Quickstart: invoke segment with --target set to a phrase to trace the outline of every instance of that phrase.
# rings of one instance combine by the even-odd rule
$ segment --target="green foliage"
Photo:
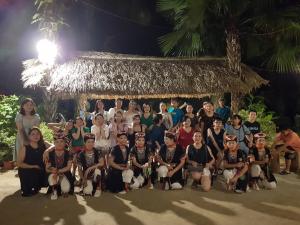
[[[52,130],[48,128],[47,124],[44,122],[43,121],[40,125],[40,129],[43,135],[45,141],[47,141],[51,143],[53,142],[53,134]]]
[[[245,100],[245,104],[248,108],[240,110],[238,114],[242,116],[243,120],[244,121],[248,119],[249,111],[254,109],[257,113],[257,121],[260,123],[262,132],[264,132],[267,136],[267,140],[270,144],[273,141],[276,134],[276,125],[274,121],[276,119],[277,119],[274,114],[274,112],[268,110],[264,102],[264,98],[259,96],[257,96],[249,95]]]
[[[15,117],[19,109],[19,97],[14,95],[10,96],[0,96],[0,124],[1,128],[0,133],[0,159],[1,161],[5,159],[11,159],[12,157],[12,152],[14,148],[16,134]]]

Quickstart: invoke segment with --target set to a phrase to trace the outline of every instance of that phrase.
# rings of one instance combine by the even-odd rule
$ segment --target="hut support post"
[[[43,90],[43,98],[44,106],[43,106],[45,114],[45,121],[48,122],[53,122],[55,115],[57,111],[57,104],[58,98],[53,92],[49,92],[45,87]]]
[[[81,113],[85,113],[86,112],[87,102],[87,96],[84,94],[80,94],[76,99],[77,106],[77,110],[76,110],[78,115],[82,116]]]
[[[240,105],[241,107],[242,98],[243,100],[243,95],[242,93],[232,92],[231,95],[231,109],[234,114],[237,114],[239,110]]]

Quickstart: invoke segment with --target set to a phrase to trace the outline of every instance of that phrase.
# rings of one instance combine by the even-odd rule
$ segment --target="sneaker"
[[[284,170],[280,172],[280,175],[286,175],[290,174],[290,171],[288,171]]]
[[[151,183],[148,188],[149,189],[151,190],[154,189],[153,184]]]
[[[120,194],[122,195],[128,193],[124,190],[117,193]]]
[[[164,190],[169,190],[170,189],[169,182],[166,182]]]
[[[191,186],[192,189],[196,189],[198,184],[196,181],[193,181],[192,185]]]
[[[234,192],[238,194],[243,194],[241,193],[245,192],[239,189],[235,189]]]
[[[102,190],[97,189],[94,194],[94,197],[100,197],[102,192],[100,191]]]
[[[253,185],[253,189],[257,191],[261,190],[260,189],[257,183],[254,183]]]
[[[53,192],[51,196],[51,200],[57,200],[58,198],[57,191],[56,190],[54,191]]]

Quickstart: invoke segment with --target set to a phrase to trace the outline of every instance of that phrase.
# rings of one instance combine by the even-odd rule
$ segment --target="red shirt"
[[[178,134],[178,139],[177,143],[185,150],[186,150],[187,146],[193,144],[193,139],[194,131],[193,127],[190,132],[186,132],[183,128],[183,127],[178,130],[179,136]]]

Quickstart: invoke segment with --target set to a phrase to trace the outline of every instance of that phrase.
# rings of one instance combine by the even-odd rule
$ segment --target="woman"
[[[151,129],[153,125],[153,119],[154,117],[151,110],[151,106],[149,104],[145,103],[143,105],[143,112],[141,116],[141,124],[145,125],[148,131],[151,130]]]
[[[190,117],[186,116],[185,116],[183,121],[183,125],[180,129],[179,127],[177,135],[178,136],[177,143],[184,149],[186,149],[188,145],[192,144],[193,142],[194,128],[191,127],[191,121]]]
[[[27,98],[22,101],[19,113],[16,116],[15,120],[17,128],[16,146],[15,149],[13,156],[13,160],[16,161],[18,157],[18,154],[23,145],[28,145],[29,143],[28,138],[29,130],[34,126],[38,127],[40,123],[40,118],[38,114],[36,113],[35,109],[35,105],[32,99],[28,98]]]
[[[108,113],[109,112],[105,111],[104,104],[103,100],[100,99],[96,101],[94,112],[92,112],[91,117],[94,125],[94,122],[96,114],[100,113],[101,115],[102,113],[105,123],[109,122],[108,121]]]
[[[92,195],[95,197],[100,197],[101,193],[101,168],[103,168],[104,164],[104,159],[102,155],[94,148],[95,142],[95,135],[91,134],[85,134],[84,139],[84,151],[81,152],[78,157],[79,172],[81,177],[82,177],[83,182],[82,186],[83,185],[82,191],[83,189],[83,194],[88,195]]]
[[[130,127],[128,131],[129,148],[130,149],[134,146],[135,142],[135,134],[139,132],[145,133],[146,127],[146,125],[141,124],[141,122],[140,115],[136,115],[133,117],[133,121],[131,129]]]
[[[225,140],[226,140],[225,144],[227,149],[226,150],[225,149],[223,162],[224,166],[224,170],[223,174],[226,181],[228,191],[229,190],[233,190],[237,193],[241,193],[246,192],[247,187],[248,183],[248,178],[247,171],[248,173],[249,164],[250,163],[246,162],[246,158],[242,151],[238,147],[237,141],[237,137],[232,135],[227,135]]]
[[[161,181],[163,190],[176,189],[182,189],[183,185],[182,169],[185,163],[185,159],[186,159],[184,151],[180,145],[176,144],[176,137],[174,133],[167,132],[165,135],[165,144],[161,146],[157,158],[158,162],[160,165],[157,171]]]
[[[197,116],[193,113],[193,106],[190,104],[186,104],[186,112],[185,116],[188,116],[191,120],[191,125],[195,130],[199,130],[200,129],[199,126],[198,120]]]
[[[167,108],[167,107],[166,103],[161,102],[160,105],[160,113],[158,113],[162,115],[163,125],[164,125],[166,130],[170,130],[173,126],[173,122],[172,117],[170,113],[168,113]]]
[[[240,115],[235,114],[235,115],[232,116],[232,125],[227,126],[226,131],[227,134],[236,136],[237,137],[237,141],[239,145],[239,148],[242,150],[246,157],[248,156],[249,150],[252,146],[253,137],[250,131],[246,126],[242,124],[242,119]]]
[[[49,143],[43,140],[43,136],[41,132],[38,127],[34,127],[30,129],[28,134],[29,144],[22,147],[19,153],[17,162],[18,168],[18,172],[20,180],[22,196],[31,196],[37,194],[41,188],[47,186],[47,179],[45,171],[45,166],[43,162],[43,154],[46,149],[51,146]]]
[[[187,156],[188,170],[191,174],[193,179],[193,182],[192,187],[197,187],[197,185],[201,183],[202,189],[205,191],[209,191],[211,186],[211,182],[210,169],[211,168],[213,163],[214,163],[214,158],[210,148],[203,143],[203,139],[200,131],[196,131],[193,136],[193,139],[194,143],[188,146],[187,149]]]
[[[73,194],[74,190],[74,179],[71,173],[72,159],[67,149],[68,143],[68,139],[61,130],[53,135],[54,139],[54,144],[55,146],[54,151],[49,151],[49,159],[46,165],[46,170],[49,174],[48,181],[50,187],[48,193],[52,193],[51,196],[51,200],[56,200],[62,193],[66,198],[68,194]]]
[[[250,154],[254,156],[254,162],[252,162],[250,170],[251,176],[253,182],[252,186],[254,190],[259,190],[259,182],[264,188],[271,189],[275,189],[276,187],[276,180],[270,168],[269,164],[271,159],[271,155],[270,151],[266,146],[266,142],[265,137],[267,136],[263,133],[258,133],[254,135],[255,145],[255,147],[251,150]]]
[[[223,128],[223,123],[221,118],[217,117],[214,118],[213,127],[208,129],[207,132],[207,144],[210,148],[214,157],[216,160],[215,167],[215,171],[216,171],[220,168],[222,160],[223,160],[224,152],[224,145],[226,134],[225,130]]]
[[[130,168],[129,161],[129,150],[127,146],[127,137],[125,132],[121,133],[117,133],[117,145],[113,147],[108,159],[109,167],[107,177],[107,187],[111,192],[116,193],[124,194],[128,192],[129,190],[129,186],[133,177],[133,172]]]
[[[117,111],[114,116],[114,119],[109,126],[110,137],[110,141],[111,147],[114,147],[117,143],[117,134],[125,132],[127,135],[128,131],[128,127],[126,123],[124,123],[123,118],[123,114],[121,111]]]
[[[105,120],[103,115],[100,113],[99,113],[95,115],[94,125],[91,128],[91,132],[94,136],[95,134],[95,147],[100,153],[101,151],[102,156],[106,156],[108,154],[110,147],[109,132],[109,128],[107,124],[105,124]]]
[[[139,111],[136,110],[137,106],[136,102],[132,100],[129,102],[128,109],[125,113],[124,111],[123,117],[125,121],[125,122],[129,128],[131,128],[133,123],[133,120],[134,116],[139,115]]]
[[[132,161],[133,170],[134,174],[133,179],[134,183],[131,186],[131,188],[136,189],[142,187],[147,184],[149,188],[149,189],[153,189],[153,185],[152,185],[150,177],[152,172],[151,169],[153,157],[153,155],[150,149],[146,144],[145,137],[145,133],[140,132],[135,134],[135,146],[131,149],[130,153],[130,157]]]

